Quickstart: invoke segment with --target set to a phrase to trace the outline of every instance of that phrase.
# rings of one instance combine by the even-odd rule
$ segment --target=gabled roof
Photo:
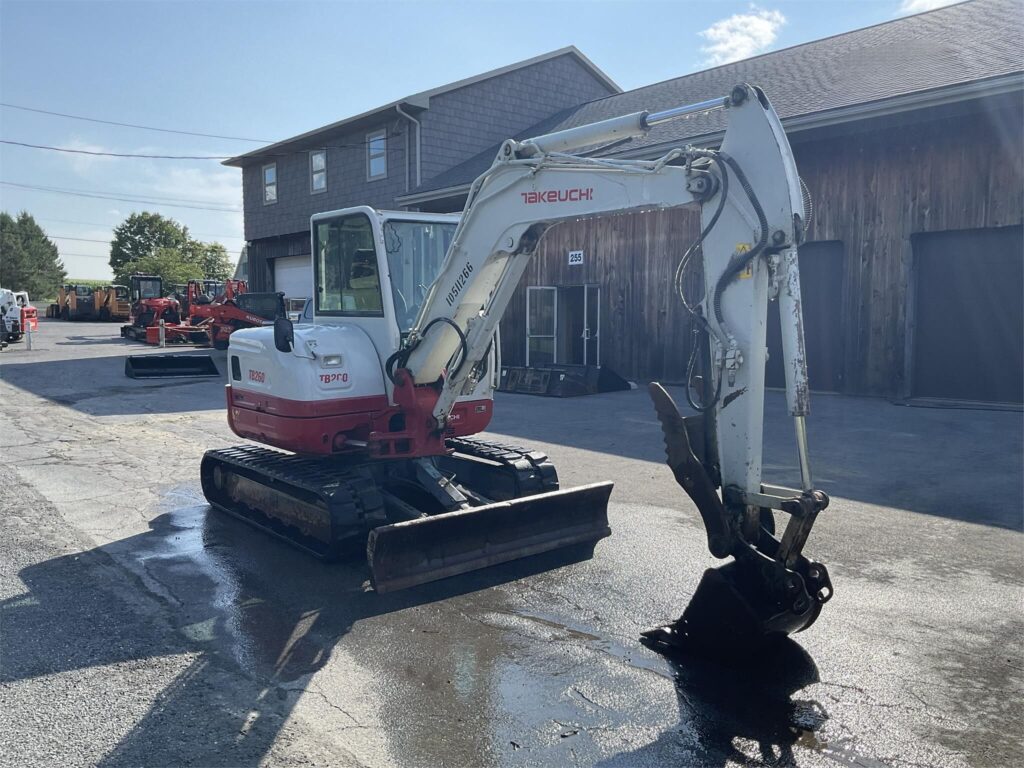
[[[585,103],[531,128],[514,138],[526,138],[644,110],[655,111],[723,96],[739,81],[762,86],[787,129],[796,125],[827,124],[866,117],[881,108],[891,108],[897,100],[921,107],[931,96],[939,103],[956,91],[971,95],[987,83],[1008,82],[1010,88],[1021,88],[1024,65],[1021,30],[1021,6],[1019,0],[973,0],[780,50]],[[642,156],[655,153],[659,147],[717,139],[724,129],[725,114],[718,111],[658,125],[645,136],[605,149],[599,155]],[[500,144],[429,180],[399,201],[407,204],[461,190],[492,164]]]
[[[226,160],[223,165],[241,167],[250,161],[272,153],[276,153],[283,148],[293,148],[297,144],[307,144],[316,137],[349,127],[354,127],[383,113],[394,111],[397,106],[407,107],[417,111],[428,108],[430,98],[521,69],[563,56],[572,56],[598,80],[614,92],[620,93],[622,89],[587,57],[574,46],[567,46],[562,48],[528,59],[435,88],[414,94],[362,113],[335,122]]]

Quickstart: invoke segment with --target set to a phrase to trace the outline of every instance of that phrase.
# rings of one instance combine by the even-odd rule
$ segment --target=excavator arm
[[[828,496],[812,487],[804,422],[809,406],[801,313],[797,249],[804,236],[805,217],[801,185],[787,138],[770,103],[759,88],[740,84],[726,97],[653,114],[642,112],[523,141],[506,140],[491,168],[474,183],[446,259],[403,346],[387,361],[395,386],[395,399],[423,416],[440,435],[457,398],[475,387],[488,346],[527,265],[545,231],[559,222],[617,213],[700,205],[701,233],[680,255],[676,286],[703,338],[694,353],[703,352],[700,399],[690,392],[696,360],[691,358],[687,396],[697,413],[684,419],[663,387],[652,383],[651,392],[663,428],[670,468],[703,516],[713,556],[735,558],[725,569],[709,571],[688,610],[675,624],[649,633],[647,640],[658,647],[687,643],[709,605],[736,629],[736,636],[795,632],[810,625],[833,592],[824,566],[804,558],[801,551],[817,514],[828,505]],[[800,489],[771,486],[761,482],[767,307],[771,295],[779,298],[788,409],[794,420],[801,480]],[[653,161],[611,159],[588,156],[584,151],[645,134],[653,125],[716,109],[727,110],[727,128],[719,150],[680,147]],[[701,262],[703,297],[686,297],[686,274]],[[776,539],[772,509],[790,517],[783,534]]]

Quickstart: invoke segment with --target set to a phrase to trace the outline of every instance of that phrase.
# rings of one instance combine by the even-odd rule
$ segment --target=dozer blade
[[[130,378],[138,379],[149,378],[216,377],[221,375],[210,355],[183,355],[167,354],[165,355],[131,355],[125,358],[125,375]]]
[[[379,527],[371,530],[367,545],[367,557],[373,585],[377,592],[393,591],[486,567],[562,548],[592,545],[611,534],[607,516],[607,506],[613,483],[604,482],[515,499]]]

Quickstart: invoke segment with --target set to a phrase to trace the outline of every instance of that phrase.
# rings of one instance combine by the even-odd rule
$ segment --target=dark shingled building
[[[800,251],[811,382],[813,389],[901,398],[1019,404],[1024,398],[1024,182],[1024,58],[1020,6],[1016,0],[975,0],[820,40],[622,93],[573,48],[501,71],[522,76],[539,64],[573,73],[563,92],[536,91],[542,104],[531,121],[498,123],[488,89],[503,89],[499,75],[485,75],[446,118],[449,132],[469,131],[461,152],[438,152],[452,137],[428,143],[424,118],[420,183],[399,154],[388,160],[397,175],[379,196],[367,196],[361,166],[351,195],[321,205],[309,191],[309,167],[291,193],[305,196],[292,215],[271,217],[261,197],[261,170],[274,146],[228,162],[245,167],[246,234],[257,270],[273,275],[270,259],[309,253],[303,215],[355,203],[436,211],[460,211],[471,181],[488,167],[502,138],[536,135],[645,109],[653,111],[723,95],[738,81],[762,86],[783,120],[814,207],[807,244]],[[670,287],[677,260],[696,234],[696,213],[679,210],[615,216],[558,225],[548,232],[502,323],[502,359],[507,364],[600,363],[634,379],[683,380],[690,335],[686,314]],[[719,112],[657,126],[646,137],[605,148],[599,155],[652,159],[680,143],[713,146],[721,139],[724,116]],[[769,351],[779,349],[777,326],[769,324]],[[781,370],[769,362],[769,383],[782,384]],[[537,78],[514,98],[530,99]],[[401,149],[415,130],[392,140]]]

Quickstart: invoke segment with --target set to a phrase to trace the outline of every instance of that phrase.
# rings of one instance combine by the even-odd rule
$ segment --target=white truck
[[[28,327],[35,331],[37,320],[37,310],[31,304],[28,293],[24,291],[14,291],[0,287],[0,339],[6,344],[21,341]]]

